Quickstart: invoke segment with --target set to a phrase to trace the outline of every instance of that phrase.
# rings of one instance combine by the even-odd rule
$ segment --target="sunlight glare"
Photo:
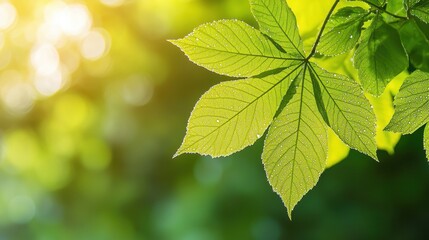
[[[96,60],[103,56],[106,51],[107,46],[105,38],[101,32],[97,30],[93,30],[86,35],[83,40],[80,47],[81,53],[83,57],[89,60]]]
[[[124,0],[100,0],[101,3],[107,6],[112,7],[117,7],[123,4],[124,2]]]
[[[16,11],[15,7],[13,5],[6,1],[2,1],[4,2],[0,2],[0,30],[4,30],[8,28],[15,22],[17,14]]]
[[[39,93],[45,96],[49,96],[54,94],[55,93],[60,90],[63,85],[63,76],[59,68],[56,71],[49,75],[36,75],[34,79],[34,83],[35,87]]]
[[[57,51],[55,47],[50,44],[46,43],[37,45],[32,49],[31,54],[30,61],[37,74],[44,75],[48,75],[52,74],[56,71],[59,66],[59,56]]]
[[[10,113],[14,115],[22,115],[30,111],[33,106],[35,98],[34,90],[30,85],[23,82],[18,81],[10,81],[2,86],[1,97],[5,106]]]
[[[55,2],[45,7],[45,27],[45,31],[54,36],[59,33],[69,36],[76,37],[80,37],[87,33],[91,27],[92,21],[89,11],[86,6],[78,3],[72,4],[66,4],[63,2]]]

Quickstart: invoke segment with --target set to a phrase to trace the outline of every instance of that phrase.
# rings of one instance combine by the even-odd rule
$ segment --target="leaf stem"
[[[335,1],[328,13],[328,14],[325,19],[319,32],[315,42],[310,53],[307,57],[306,59],[307,61],[315,54],[317,46],[319,42],[323,32],[329,19],[333,12],[340,0],[335,0]]]
[[[407,19],[409,18],[406,17],[397,15],[386,10],[384,8],[372,3],[365,0],[361,0],[371,6],[376,8],[381,11],[393,17],[406,20]]]

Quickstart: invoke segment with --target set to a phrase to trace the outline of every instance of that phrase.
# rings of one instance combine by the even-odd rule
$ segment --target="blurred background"
[[[380,164],[354,151],[342,162],[326,170],[318,184],[297,206],[290,221],[284,206],[267,182],[261,161],[262,141],[230,157],[215,159],[194,155],[185,155],[171,159],[185,134],[187,118],[199,97],[214,84],[229,79],[212,73],[191,63],[181,51],[165,40],[184,37],[201,23],[224,18],[237,18],[256,26],[251,16],[247,0],[91,0],[83,1],[37,0],[0,0],[0,239],[177,239],[181,240],[254,239],[404,239],[423,238],[429,217],[429,169],[422,146],[422,131],[402,138],[396,147],[394,156],[379,150]],[[301,33],[310,43],[333,1],[307,0],[305,4],[297,0],[289,3],[296,12]]]

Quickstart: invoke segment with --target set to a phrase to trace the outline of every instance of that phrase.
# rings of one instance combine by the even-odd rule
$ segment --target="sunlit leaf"
[[[413,18],[403,24],[399,30],[400,36],[401,36],[401,40],[409,56],[410,61],[414,67],[423,70],[429,71],[429,41],[428,37],[424,34],[423,30],[418,23]]]
[[[429,161],[429,126],[427,123],[424,129],[424,140],[423,140],[425,152],[426,152],[426,157]]]
[[[386,9],[388,12],[396,14],[396,15],[406,17],[407,13],[405,8],[404,6],[404,2],[402,1],[388,1],[387,4]],[[398,20],[394,17],[386,14],[386,17],[390,17],[387,19],[393,21]]]
[[[260,27],[260,31],[270,37],[276,42],[288,53],[303,57],[302,42],[297,28],[295,16],[284,0],[250,0],[251,8],[252,12]]]
[[[395,108],[395,112],[392,119],[385,130],[407,134],[412,133],[429,121],[429,73],[418,70],[410,75],[404,82],[394,101]]]
[[[325,117],[325,121],[342,140],[351,147],[370,156],[377,160],[376,151],[376,144],[375,137],[376,127],[375,125],[376,119],[370,104],[364,95],[358,84],[354,81],[344,76],[327,72],[313,63],[310,68],[311,77],[315,86],[319,91],[315,90],[316,98],[320,109]]]
[[[291,82],[299,73],[297,65],[293,68],[287,69],[275,74],[270,74],[264,77],[232,81],[221,83],[213,87],[206,93],[201,98],[196,105],[190,117],[185,138],[181,146],[176,154],[189,153],[198,153],[215,157],[228,155],[242,149],[247,146],[252,144],[260,137],[261,137],[271,122]]]
[[[296,58],[279,50],[270,40],[257,30],[243,22],[235,20],[221,20],[198,27],[190,34],[183,39],[170,41],[182,49],[192,62],[197,64],[217,73],[237,77],[247,77],[254,76],[266,71],[288,66],[293,62],[292,60]]]
[[[370,27],[364,31],[361,41],[354,55],[354,63],[359,73],[359,77],[363,87],[366,91],[377,96],[381,95],[389,81],[398,74],[408,67],[408,58],[399,36],[397,30],[384,22],[381,16],[377,15],[374,19]]]
[[[290,99],[287,105],[274,121],[269,130],[264,146],[262,157],[268,179],[273,188],[280,196],[287,207],[289,216],[297,203],[317,182],[319,177],[325,168],[327,156],[327,133],[325,125],[322,118],[318,112],[316,103],[313,94],[313,89],[311,81],[308,74],[304,73],[299,78],[305,78],[295,82],[296,86],[294,95],[290,90],[286,97]],[[304,72],[309,70],[304,65]]]
[[[429,23],[429,1],[425,0],[423,0],[411,6],[410,12],[411,14],[417,17],[426,23]]]
[[[328,24],[327,22],[325,33],[322,37],[320,42],[318,46],[318,52],[324,55],[331,56],[341,54],[350,50],[354,48],[360,36],[362,27],[368,12],[363,9],[359,7],[347,7],[341,9],[329,19]]]

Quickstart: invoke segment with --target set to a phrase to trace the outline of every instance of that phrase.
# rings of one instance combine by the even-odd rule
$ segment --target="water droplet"
[[[220,122],[219,119],[216,119],[216,122],[219,123]]]
[[[350,35],[350,39],[354,38],[353,37],[353,35]]]

